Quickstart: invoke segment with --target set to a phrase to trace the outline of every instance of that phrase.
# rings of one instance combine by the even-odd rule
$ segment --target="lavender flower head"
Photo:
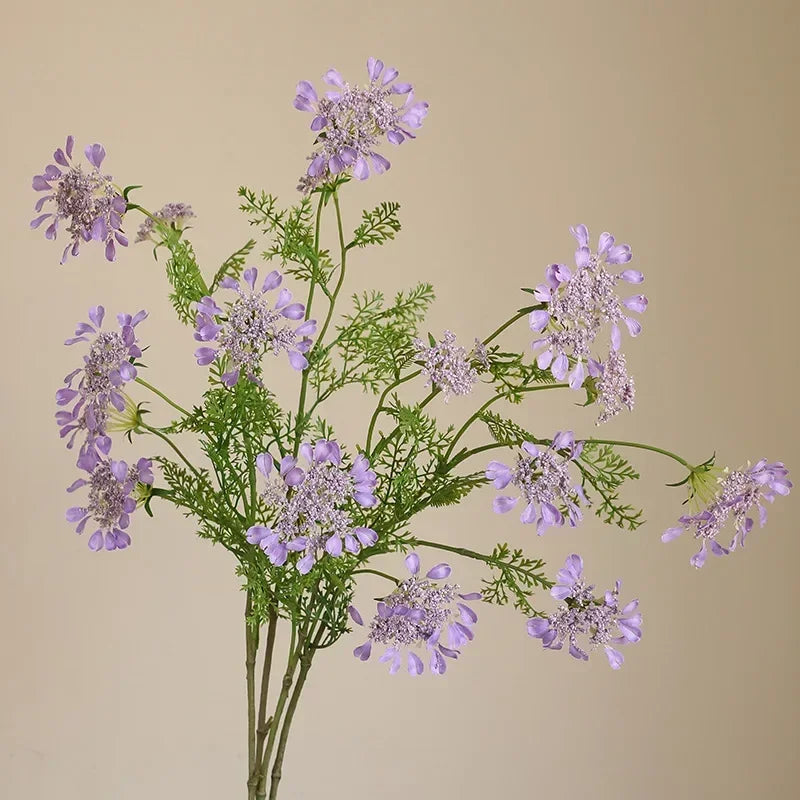
[[[157,222],[161,222],[173,227],[177,230],[183,230],[188,219],[196,217],[190,205],[183,203],[168,203],[154,213],[152,217],[148,216],[140,225],[135,241],[139,243],[151,239]]]
[[[444,675],[447,667],[446,659],[456,659],[460,653],[459,649],[474,638],[472,627],[477,621],[477,614],[466,602],[482,599],[480,593],[459,594],[459,585],[438,582],[451,574],[451,568],[443,562],[430,569],[423,578],[419,577],[420,559],[414,552],[404,559],[410,576],[400,583],[394,591],[377,604],[377,613],[370,623],[367,641],[353,650],[354,656],[365,662],[370,658],[373,644],[385,645],[386,649],[379,659],[381,663],[390,662],[390,675],[398,672],[405,661],[408,673],[415,676],[424,673],[424,664],[420,654],[427,658],[432,674]],[[349,610],[354,623],[364,626],[363,620],[358,610],[351,606]],[[447,647],[440,641],[445,630],[447,634]]]
[[[597,393],[597,401],[604,407],[597,420],[598,425],[611,419],[621,412],[623,408],[633,410],[635,399],[635,386],[633,378],[629,375],[625,356],[622,352],[611,349],[605,362],[600,362],[590,358],[587,365],[590,376],[595,379],[595,389]]]
[[[444,338],[437,344],[428,346],[418,338],[413,340],[417,360],[422,362],[422,368],[427,377],[426,386],[434,386],[442,391],[446,403],[453,395],[462,396],[470,393],[479,376],[477,370],[472,366],[471,357],[463,347],[457,345],[455,335],[449,330],[444,332]],[[477,357],[487,358],[482,344],[478,342]]]
[[[535,288],[535,297],[548,308],[530,312],[530,327],[534,332],[547,334],[533,343],[534,349],[542,349],[536,360],[541,369],[549,369],[559,382],[569,375],[569,385],[576,390],[583,385],[586,375],[586,365],[591,355],[591,349],[605,323],[611,324],[610,342],[614,351],[620,350],[621,338],[619,323],[623,322],[633,337],[641,332],[641,323],[627,315],[628,311],[643,313],[647,306],[647,297],[637,294],[620,301],[615,291],[618,281],[638,284],[644,280],[642,273],[630,268],[616,274],[608,271],[606,266],[626,264],[631,260],[631,248],[626,244],[616,245],[614,237],[608,233],[601,233],[597,253],[591,253],[589,246],[589,234],[585,224],[569,229],[579,244],[575,254],[576,270],[573,274],[565,264],[552,264],[545,271],[546,281]]]
[[[700,569],[705,563],[709,549],[715,556],[723,556],[744,545],[746,536],[752,531],[754,524],[753,514],[757,511],[761,528],[767,523],[767,511],[763,504],[765,500],[771,502],[778,496],[788,495],[792,487],[786,467],[780,462],[769,463],[763,458],[754,465],[738,470],[726,470],[717,473],[717,491],[705,509],[693,515],[685,515],[679,518],[679,525],[668,529],[661,537],[663,542],[671,541],[687,531],[691,531],[695,539],[700,539],[700,550],[691,557],[690,564]],[[733,521],[734,535],[729,546],[722,546],[717,539],[729,520]]]
[[[371,528],[355,525],[349,507],[372,508],[379,502],[373,493],[377,479],[365,456],[359,455],[349,469],[342,465],[341,451],[337,442],[320,439],[313,445],[306,443],[300,446],[300,453],[308,464],[306,469],[299,467],[295,458],[286,455],[279,464],[277,480],[271,481],[261,495],[266,503],[277,510],[276,521],[272,527],[258,525],[247,529],[247,541],[263,548],[272,564],[278,566],[285,564],[290,552],[302,553],[295,566],[301,574],[308,574],[317,560],[326,555],[337,559],[346,551],[355,555],[364,547],[371,547],[377,540],[377,534]],[[275,462],[268,453],[257,456],[257,468],[268,480],[272,474]]]
[[[583,448],[583,442],[575,442],[573,432],[557,432],[548,448],[544,449],[531,442],[524,442],[514,468],[497,461],[489,462],[485,475],[495,488],[503,490],[510,484],[517,488],[526,505],[520,517],[521,522],[528,524],[536,523],[539,536],[551,526],[564,526],[565,518],[571,527],[575,527],[583,517],[577,502],[588,503],[580,483],[572,485],[569,473],[569,463],[578,458]],[[516,506],[520,498],[500,494],[492,501],[495,513],[506,513]]]
[[[595,597],[593,593],[594,587],[585,583],[582,576],[583,560],[578,554],[572,554],[566,559],[564,567],[557,574],[558,583],[551,589],[551,595],[563,603],[555,613],[546,618],[536,617],[528,620],[527,627],[530,636],[541,639],[545,649],[560,650],[566,640],[569,644],[569,652],[574,658],[586,661],[590,654],[580,645],[579,636],[586,636],[590,650],[603,645],[611,668],[619,670],[625,658],[613,645],[621,645],[638,642],[641,638],[642,615],[637,611],[639,600],[633,600],[620,609],[619,604],[619,592],[622,584],[617,581],[613,590],[605,592],[602,598]]]
[[[72,406],[55,414],[62,438],[69,436],[67,447],[71,448],[77,435],[85,432],[86,439],[81,451],[82,458],[96,449],[107,456],[112,441],[107,435],[110,406],[122,413],[126,408],[126,401],[121,388],[136,377],[138,371],[131,361],[142,356],[135,331],[136,326],[147,317],[147,312],[142,310],[133,316],[126,314],[116,315],[120,331],[105,331],[101,329],[105,314],[105,307],[97,305],[89,310],[89,322],[78,322],[74,337],[66,340],[64,344],[70,346],[80,342],[91,342],[88,354],[84,356],[84,366],[73,370],[64,379],[65,387],[56,392],[56,404],[61,407]],[[91,464],[92,460],[91,456],[83,464]]]
[[[291,323],[302,320],[306,310],[302,303],[292,303],[292,293],[286,288],[281,289],[274,304],[270,305],[266,294],[280,286],[283,276],[277,271],[271,271],[257,289],[258,270],[252,266],[243,272],[244,285],[227,276],[219,283],[223,288],[234,289],[238,296],[224,311],[211,296],[205,296],[197,304],[195,339],[202,342],[214,342],[218,347],[203,346],[194,352],[199,365],[207,365],[216,360],[223,360],[229,368],[222,376],[222,382],[230,388],[236,384],[243,369],[249,380],[256,381],[262,358],[265,352],[270,351],[277,356],[284,349],[292,367],[297,370],[304,370],[309,365],[305,355],[311,347],[310,335],[316,331],[316,320],[306,320],[296,326]]]
[[[31,221],[31,228],[37,228],[48,221],[45,234],[48,239],[56,239],[59,223],[64,223],[70,242],[64,249],[60,263],[65,263],[69,255],[78,256],[81,242],[97,241],[105,244],[105,258],[112,262],[116,255],[116,243],[126,247],[129,241],[122,230],[122,220],[127,208],[126,201],[113,184],[111,176],[103,174],[100,170],[106,152],[101,144],[88,144],[84,151],[92,169],[84,173],[81,166],[72,164],[74,138],[68,135],[64,149],[59,148],[53,153],[54,164],[49,164],[42,174],[33,177],[32,189],[46,193],[35,203],[35,210],[39,215]],[[40,214],[46,203],[50,210]]]
[[[68,508],[66,515],[67,521],[77,523],[75,531],[81,535],[89,522],[98,527],[89,538],[88,546],[92,551],[126,549],[132,541],[126,530],[129,526],[130,518],[138,503],[133,495],[137,483],[153,484],[152,463],[149,459],[140,458],[135,465],[130,466],[124,461],[117,461],[97,457],[92,464],[83,467],[88,474],[88,479],[77,479],[66,491],[71,492],[88,485],[89,495],[87,505]]]
[[[293,105],[298,110],[312,113],[311,130],[318,134],[306,174],[300,180],[298,189],[306,193],[342,173],[350,173],[359,180],[367,179],[371,170],[380,174],[391,168],[389,160],[376,151],[385,137],[393,146],[416,137],[412,131],[420,128],[428,110],[428,103],[415,101],[412,84],[396,82],[399,72],[372,57],[366,62],[369,82],[366,86],[351,86],[336,69],[329,69],[322,78],[331,88],[320,98],[313,85],[306,80],[298,83]],[[402,99],[400,106],[393,102],[394,98]]]

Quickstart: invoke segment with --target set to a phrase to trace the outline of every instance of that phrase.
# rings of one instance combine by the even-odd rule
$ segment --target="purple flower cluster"
[[[595,379],[595,387],[597,394],[597,402],[604,407],[597,419],[598,425],[607,421],[621,412],[623,408],[633,410],[635,395],[635,387],[633,379],[628,373],[625,355],[620,351],[611,349],[607,358],[603,363],[590,359],[588,363],[589,374]]]
[[[124,462],[97,457],[80,466],[88,473],[88,478],[76,480],[66,491],[71,492],[85,486],[90,487],[87,505],[71,507],[66,511],[67,522],[76,523],[76,532],[82,534],[88,523],[98,526],[88,540],[88,546],[92,551],[124,549],[132,543],[127,530],[130,520],[130,515],[136,510],[137,503],[134,493],[138,483],[153,484],[152,461],[141,457],[134,466]]]
[[[107,456],[112,444],[107,432],[110,407],[122,413],[126,407],[126,400],[121,390],[124,385],[136,377],[137,371],[131,360],[142,356],[134,328],[148,315],[143,309],[133,316],[129,314],[116,315],[120,331],[102,331],[105,309],[98,305],[89,310],[89,322],[78,322],[74,337],[66,340],[66,346],[82,342],[91,342],[88,354],[84,356],[84,366],[71,371],[64,379],[65,387],[56,392],[56,404],[61,407],[72,406],[55,414],[62,438],[69,436],[67,447],[72,448],[76,435],[85,433],[86,438],[81,450],[80,466],[93,466],[95,449]]]
[[[279,479],[269,483],[262,496],[266,503],[276,510],[276,521],[272,527],[258,525],[247,529],[247,541],[263,548],[272,564],[279,566],[286,564],[289,552],[304,553],[296,562],[296,569],[302,574],[308,573],[319,558],[325,555],[338,558],[346,551],[355,555],[364,547],[371,547],[377,540],[377,534],[371,528],[354,525],[351,513],[347,508],[353,502],[364,509],[374,507],[378,501],[373,492],[378,479],[365,456],[359,455],[349,469],[342,465],[341,451],[337,442],[320,439],[313,445],[306,443],[300,446],[300,453],[309,465],[304,469],[297,465],[297,460],[291,456],[283,457],[278,469]],[[269,479],[275,466],[270,454],[264,453],[257,457],[257,469]]]
[[[416,351],[416,357],[422,364],[422,368],[427,377],[426,386],[434,386],[442,391],[446,402],[454,395],[459,396],[468,395],[479,378],[478,372],[472,365],[471,357],[463,347],[457,345],[455,335],[449,330],[444,332],[444,339],[434,346],[427,346],[421,339],[414,339],[413,343]],[[478,351],[478,357],[486,358],[485,348]],[[482,344],[478,343],[482,349]]]
[[[239,297],[224,310],[208,295],[197,304],[195,339],[201,342],[214,342],[218,347],[203,346],[194,352],[200,366],[222,359],[229,368],[222,376],[222,382],[230,388],[236,384],[243,369],[248,379],[256,381],[262,358],[265,352],[270,351],[277,355],[282,349],[287,352],[290,363],[295,370],[303,370],[309,365],[305,355],[311,347],[310,335],[316,331],[316,320],[306,320],[295,326],[290,323],[303,320],[305,313],[304,304],[292,302],[292,294],[287,288],[281,289],[274,304],[270,306],[266,294],[279,287],[284,277],[277,271],[270,272],[257,290],[258,269],[252,267],[243,271],[244,287],[235,279],[226,276],[221,282],[221,287],[235,290]]]
[[[376,151],[384,137],[394,146],[416,137],[412,131],[420,128],[428,110],[428,103],[415,101],[411,84],[396,82],[398,71],[371,57],[367,63],[369,83],[365,86],[350,86],[336,69],[329,69],[322,78],[331,88],[321,98],[308,80],[298,83],[293,105],[298,110],[312,113],[311,130],[318,134],[307,172],[300,180],[298,189],[307,193],[338,175],[349,171],[356,179],[365,180],[372,171],[381,174],[390,168],[390,161]],[[399,105],[392,101],[394,97],[406,99]]]
[[[583,442],[576,442],[571,431],[556,433],[549,447],[543,449],[532,442],[525,442],[513,468],[498,461],[489,462],[485,475],[497,489],[503,490],[510,484],[517,488],[526,505],[520,517],[521,522],[528,524],[536,523],[539,536],[551,526],[564,526],[565,519],[574,528],[583,517],[577,502],[589,503],[580,484],[572,484],[569,472],[569,463],[578,458],[583,448]],[[506,513],[516,506],[520,498],[500,494],[492,503],[495,513]]]
[[[761,527],[767,522],[767,512],[762,501],[774,502],[775,497],[788,495],[792,487],[786,467],[780,462],[769,463],[763,459],[753,465],[740,470],[726,471],[719,480],[717,493],[705,509],[694,515],[685,515],[679,518],[679,525],[668,529],[661,537],[664,542],[671,541],[687,531],[692,531],[695,538],[701,541],[700,550],[691,557],[690,563],[698,569],[704,565],[709,549],[716,556],[727,555],[739,546],[744,546],[746,537],[754,527],[754,520],[751,514],[757,511]],[[717,537],[729,520],[733,520],[734,535],[729,546],[723,546],[717,541]]]
[[[403,664],[404,653],[408,673],[415,676],[424,673],[424,663],[418,652],[427,656],[431,672],[440,675],[445,673],[447,666],[446,659],[456,659],[460,653],[459,649],[474,638],[472,627],[477,621],[477,614],[466,602],[482,599],[480,593],[459,594],[459,585],[437,582],[450,576],[451,568],[443,562],[430,569],[423,578],[419,577],[420,559],[414,552],[404,559],[410,576],[400,583],[394,591],[377,604],[377,613],[370,623],[367,641],[353,650],[354,656],[365,662],[370,658],[373,644],[385,645],[386,649],[379,659],[381,663],[390,662],[390,674],[398,672]],[[350,614],[355,623],[363,626],[363,620],[359,612],[351,605]],[[447,646],[441,643],[441,637],[446,630]]]
[[[127,246],[128,240],[122,230],[122,220],[128,204],[115,187],[110,176],[101,173],[100,168],[105,156],[105,149],[99,144],[88,145],[84,152],[93,169],[86,172],[80,166],[72,163],[74,138],[68,135],[64,149],[58,147],[53,156],[55,164],[49,164],[42,174],[34,176],[31,187],[38,192],[47,192],[35,203],[35,210],[39,215],[31,221],[31,228],[37,228],[47,221],[45,234],[48,239],[56,239],[59,224],[63,221],[70,239],[62,254],[61,263],[65,263],[69,255],[78,256],[81,242],[97,241],[105,244],[105,256],[110,262],[116,258],[116,244]],[[52,204],[48,212],[39,214],[47,203]]]
[[[534,310],[530,316],[530,326],[533,332],[545,334],[532,343],[534,348],[541,351],[537,357],[537,364],[542,369],[548,369],[559,382],[567,378],[572,389],[580,389],[589,373],[593,377],[602,377],[606,370],[604,365],[592,357],[592,347],[604,326],[610,323],[610,344],[613,352],[617,352],[621,344],[620,323],[624,323],[632,337],[641,333],[641,324],[627,312],[643,313],[647,307],[647,297],[638,294],[620,301],[616,293],[616,286],[621,281],[637,285],[644,280],[642,273],[628,268],[618,273],[609,272],[607,266],[627,264],[631,259],[631,248],[626,244],[617,245],[610,233],[601,233],[597,253],[592,253],[589,247],[589,234],[585,224],[569,229],[579,243],[575,255],[576,269],[573,273],[565,264],[552,264],[545,271],[545,282],[536,287],[535,296],[547,308]],[[619,377],[620,364],[618,360],[609,368],[616,377],[607,379],[604,388],[605,419],[616,414],[621,406],[632,407],[633,400],[632,385],[628,379]]]
[[[155,229],[156,223],[160,222],[172,226],[178,230],[183,230],[188,219],[196,217],[190,205],[183,203],[168,203],[151,216],[146,217],[139,227],[135,241],[137,243],[152,239],[152,235]]]
[[[638,642],[641,638],[642,615],[637,611],[639,600],[633,600],[620,609],[619,602],[620,581],[616,582],[613,590],[605,592],[602,598],[595,597],[593,593],[594,587],[585,583],[582,576],[583,560],[578,554],[572,554],[566,559],[564,567],[557,574],[558,583],[551,589],[551,595],[563,603],[556,612],[548,617],[534,617],[527,622],[529,636],[540,639],[545,649],[560,650],[566,640],[569,645],[569,653],[576,659],[587,661],[590,655],[579,643],[579,636],[587,636],[590,649],[603,646],[612,669],[620,669],[625,658],[613,645],[621,645]]]

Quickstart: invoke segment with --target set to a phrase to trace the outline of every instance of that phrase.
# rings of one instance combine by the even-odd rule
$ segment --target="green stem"
[[[321,214],[323,202],[323,196],[321,193],[317,207],[315,219],[315,232],[314,263],[315,267],[318,271],[319,265],[319,251],[318,251],[320,236]],[[310,318],[314,295],[315,288],[317,284],[316,276],[312,274],[309,290],[309,293],[306,305],[305,316],[306,321]]]
[[[158,396],[184,416],[190,416],[190,413],[182,407],[173,401],[165,394],[141,377],[137,376],[134,380],[137,383],[145,387]]]
[[[145,423],[140,421],[139,426],[160,438],[168,444],[172,448],[185,464],[197,477],[202,479],[202,476],[200,472],[186,457],[181,451],[167,435],[157,428],[150,426]]]
[[[289,733],[296,708],[309,671],[315,650],[312,646],[301,656],[298,678],[288,706],[279,741],[271,774],[269,800],[276,800],[279,785],[282,775],[282,765]]]
[[[395,382],[386,387],[381,395],[376,408],[372,416],[369,424],[365,447],[365,453],[370,454],[371,442],[377,420],[384,407],[384,403],[389,393],[396,388],[406,382],[418,376],[422,370],[417,370],[402,378],[397,379]]]
[[[259,780],[256,795],[256,800],[266,800],[266,789],[267,773],[278,730],[285,705],[288,699],[294,676],[294,672],[301,654],[305,641],[305,632],[301,631],[298,638],[297,623],[293,619],[291,638],[286,669],[282,681],[281,688],[271,720],[267,741],[260,768]],[[295,645],[299,637],[299,645]]]
[[[665,456],[677,462],[686,468],[691,472],[695,472],[697,468],[678,455],[670,451],[654,446],[641,443],[627,441],[609,440],[591,438],[586,440],[587,443],[592,443],[603,444],[641,449],[651,451]]]
[[[352,574],[373,574],[379,576],[388,580],[398,585],[401,581],[395,577],[389,574],[375,569],[369,568],[363,568],[361,569],[357,569],[352,572]]]
[[[445,460],[449,459],[457,443],[471,425],[479,418],[482,413],[498,400],[505,399],[505,395],[497,394],[484,403],[474,414],[469,417],[462,427],[458,430],[445,455]],[[565,388],[569,388],[569,385],[565,383],[557,383],[555,384],[545,384],[527,387],[521,387],[515,391],[526,393],[554,389]]]
[[[251,766],[250,781],[254,794],[257,789],[264,755],[264,747],[272,720],[266,717],[268,693],[277,627],[277,613],[275,607],[270,607],[268,618],[268,626],[260,690],[258,721],[256,731],[256,750],[255,763]]]
[[[309,367],[302,371],[301,385],[297,411],[295,418],[295,433],[293,451],[293,456],[297,457],[304,427],[303,420],[309,377]],[[319,268],[319,251],[321,219],[324,195],[320,192],[320,197],[317,207],[315,223],[314,257],[315,269]],[[306,303],[305,320],[307,321],[310,317],[317,277],[316,272],[311,275],[308,298]]]
[[[461,452],[451,461],[446,466],[446,470],[449,471],[459,464],[471,457],[480,453],[494,449],[507,448],[508,444],[503,443],[494,442],[467,450]]]
[[[251,623],[250,618],[252,611],[252,593],[248,590],[246,599],[245,618],[246,660],[247,709],[248,719],[248,777],[253,774],[256,761],[256,718],[255,695],[255,670],[257,647],[257,630]],[[248,779],[248,799],[253,800],[255,796],[255,786]]]
[[[416,545],[454,553],[462,556],[481,561],[487,564],[492,565],[503,564],[499,560],[473,550],[466,548],[448,545],[442,543],[425,540],[416,540]]]
[[[246,504],[245,509],[251,525],[256,524],[257,500],[257,489],[256,466],[250,439],[245,432],[243,432],[248,468],[249,492],[249,504]]]
[[[324,339],[332,319],[337,299],[345,279],[347,249],[344,240],[343,226],[338,195],[338,190],[334,190],[333,197],[336,215],[337,223],[338,236],[340,248],[340,267],[339,274],[336,286],[331,296],[327,315],[322,328],[317,338],[317,346],[322,347],[324,343]]]
[[[482,341],[484,345],[488,345],[503,332],[517,321],[530,313],[530,309],[518,311],[515,315],[501,325],[486,338]]]
[[[133,203],[127,202],[126,212],[128,211],[137,210],[144,214],[147,217],[157,222],[164,222],[158,218],[153,214],[140,205]],[[120,194],[122,194],[122,189],[117,186]]]

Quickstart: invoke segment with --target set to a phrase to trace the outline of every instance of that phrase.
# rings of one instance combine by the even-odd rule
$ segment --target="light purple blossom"
[[[597,402],[604,407],[598,418],[596,423],[599,425],[609,420],[621,412],[623,408],[633,410],[635,399],[635,386],[633,378],[628,374],[625,355],[619,351],[611,349],[607,358],[603,363],[590,358],[587,365],[590,376],[595,379],[595,389],[597,393]]]
[[[617,245],[610,233],[601,233],[597,253],[591,253],[589,246],[589,234],[585,224],[569,229],[579,244],[575,254],[576,270],[574,274],[565,264],[552,264],[545,270],[545,282],[536,287],[535,296],[547,308],[534,310],[530,315],[530,327],[534,332],[546,334],[533,342],[534,349],[541,350],[536,359],[540,369],[548,369],[559,382],[567,378],[572,389],[579,389],[584,383],[592,347],[604,326],[610,323],[610,340],[613,351],[619,350],[621,343],[620,323],[624,323],[632,337],[641,333],[641,325],[628,312],[644,313],[648,302],[644,295],[635,295],[621,301],[615,292],[619,281],[638,284],[645,280],[641,272],[627,268],[618,273],[609,272],[607,266],[627,264],[631,259],[631,248],[626,244]]]
[[[792,487],[786,467],[780,462],[769,463],[763,458],[755,464],[739,470],[725,471],[719,479],[717,492],[706,508],[694,515],[684,515],[679,518],[679,525],[668,529],[661,537],[664,542],[672,541],[686,531],[691,531],[695,539],[700,539],[701,549],[691,557],[690,563],[698,569],[704,565],[709,550],[716,556],[727,555],[739,546],[744,546],[746,537],[754,527],[753,515],[757,514],[761,528],[766,524],[767,514],[764,501],[774,502],[775,497],[788,495]],[[717,538],[730,519],[733,523],[734,533],[730,545],[726,547],[718,542]]]
[[[589,504],[580,484],[572,484],[569,472],[569,463],[578,458],[583,448],[583,442],[575,442],[574,435],[571,431],[556,433],[550,445],[546,449],[530,442],[525,442],[513,468],[498,461],[489,462],[485,475],[495,488],[502,490],[511,485],[519,490],[521,496],[498,495],[492,503],[495,513],[507,513],[517,505],[521,497],[526,504],[519,519],[526,524],[536,523],[539,536],[551,526],[564,526],[565,519],[574,528],[583,517],[577,502]]]
[[[46,223],[45,235],[49,239],[56,239],[59,225],[63,223],[70,241],[62,252],[61,264],[65,263],[69,255],[78,256],[81,242],[97,241],[105,244],[105,258],[112,262],[116,255],[116,244],[127,246],[128,240],[122,229],[122,220],[127,208],[125,199],[114,186],[111,176],[103,174],[100,169],[105,156],[105,150],[101,144],[87,145],[84,152],[91,166],[85,173],[81,166],[72,163],[74,138],[68,135],[64,149],[58,148],[53,155],[54,164],[49,164],[42,174],[34,176],[31,188],[44,193],[35,204],[36,217],[31,221],[31,228],[37,228]],[[41,213],[46,204],[49,210]]]
[[[390,675],[398,672],[404,663],[409,674],[416,676],[423,673],[426,660],[433,674],[443,675],[447,668],[447,659],[457,659],[462,647],[474,638],[472,627],[477,621],[477,614],[467,603],[481,599],[480,593],[460,594],[458,584],[439,583],[452,573],[449,565],[442,563],[431,568],[424,577],[420,577],[420,559],[414,552],[404,559],[410,576],[400,583],[394,591],[377,604],[377,612],[370,624],[366,642],[353,650],[354,656],[365,662],[370,658],[373,644],[387,646],[378,661],[389,664]],[[363,620],[359,612],[351,606],[350,615],[356,624],[363,625]],[[446,634],[447,646],[441,642]]]
[[[276,355],[285,349],[292,367],[300,372],[309,365],[305,355],[311,347],[311,336],[316,330],[316,320],[304,320],[305,308],[303,304],[292,302],[292,294],[286,287],[279,291],[274,304],[270,304],[266,295],[280,286],[283,276],[277,271],[271,271],[257,289],[258,270],[252,266],[243,272],[244,285],[230,277],[223,278],[220,285],[237,293],[238,297],[223,310],[211,296],[205,296],[197,304],[195,339],[201,342],[215,343],[216,347],[206,346],[196,349],[195,354],[198,365],[207,365],[216,360],[222,360],[227,370],[222,376],[222,382],[230,388],[236,384],[243,369],[248,379],[257,382],[262,356],[269,351]]]
[[[65,388],[56,391],[56,404],[64,409],[55,414],[61,438],[68,437],[67,447],[71,448],[77,435],[85,432],[86,439],[81,451],[81,457],[96,448],[106,456],[112,443],[107,433],[109,413],[111,407],[122,413],[127,406],[121,387],[136,377],[137,371],[132,361],[142,355],[135,331],[136,326],[147,317],[147,312],[143,310],[132,316],[128,314],[116,315],[120,331],[105,331],[101,329],[105,314],[105,307],[98,305],[89,309],[89,322],[78,322],[74,336],[64,342],[69,346],[90,341],[89,353],[83,357],[84,365],[70,372],[64,379]]]
[[[434,386],[443,391],[445,403],[454,395],[459,396],[468,395],[479,378],[477,370],[472,366],[471,357],[463,347],[457,345],[455,335],[449,330],[444,332],[444,339],[431,347],[418,338],[413,340],[417,360],[421,362],[423,371],[427,377],[426,386]],[[477,351],[476,358],[486,358],[485,348]]]
[[[87,505],[68,508],[66,515],[67,522],[76,523],[76,532],[82,534],[87,525],[97,526],[87,542],[92,551],[124,549],[130,545],[131,539],[127,531],[131,514],[135,511],[137,504],[134,493],[137,483],[153,484],[152,463],[149,459],[140,458],[135,465],[129,465],[125,462],[96,457],[92,464],[81,467],[88,473],[88,478],[76,480],[66,491],[72,492],[84,486],[90,487]]]
[[[618,646],[638,642],[641,638],[642,617],[638,610],[638,600],[633,600],[620,609],[619,602],[620,581],[616,582],[613,589],[604,593],[603,597],[595,597],[593,593],[594,587],[586,584],[583,578],[583,560],[578,554],[572,554],[566,559],[564,567],[557,574],[557,583],[551,590],[551,595],[563,603],[556,612],[548,617],[534,617],[527,622],[528,635],[541,639],[545,649],[560,650],[566,641],[569,645],[569,653],[576,659],[587,661],[590,655],[581,645],[579,637],[586,636],[590,650],[603,645],[611,668],[619,670],[624,660],[622,653],[612,645]]]
[[[190,204],[180,203],[169,203],[165,205],[151,216],[146,217],[144,221],[140,224],[135,241],[140,242],[151,240],[157,221],[161,222],[173,227],[177,230],[183,230],[188,219],[196,217]]]
[[[317,134],[307,173],[300,179],[299,190],[309,192],[340,174],[348,173],[360,180],[366,180],[371,170],[379,174],[390,168],[390,161],[377,151],[384,138],[393,145],[399,145],[406,139],[416,138],[413,131],[420,128],[428,110],[428,103],[416,101],[411,84],[397,81],[398,71],[371,57],[367,63],[369,83],[365,86],[351,86],[336,69],[329,69],[322,78],[330,88],[321,98],[309,81],[299,81],[293,105],[296,109],[313,114],[311,129]],[[399,105],[394,102],[395,98],[401,100]]]
[[[300,446],[300,454],[308,464],[304,470],[292,456],[285,456],[277,467],[278,477],[269,482],[262,495],[266,503],[275,510],[275,522],[272,527],[258,525],[247,529],[247,541],[263,548],[273,565],[280,566],[286,563],[290,552],[301,554],[294,565],[301,574],[307,574],[319,558],[326,555],[338,559],[345,551],[355,555],[363,548],[376,544],[377,534],[370,528],[354,524],[351,507],[372,508],[379,502],[374,494],[377,478],[366,457],[360,453],[349,468],[343,465],[339,445],[334,441],[320,439],[314,444],[306,443]],[[276,464],[267,452],[257,456],[256,467],[269,480]]]

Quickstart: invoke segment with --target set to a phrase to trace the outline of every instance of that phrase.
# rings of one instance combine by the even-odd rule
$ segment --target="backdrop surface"
[[[141,203],[190,202],[198,215],[192,236],[202,265],[211,270],[252,233],[237,208],[236,188],[243,183],[291,199],[310,144],[307,118],[290,107],[297,79],[317,80],[331,64],[356,81],[369,54],[396,64],[432,107],[418,140],[395,151],[390,173],[345,191],[346,224],[384,198],[401,201],[404,227],[394,244],[353,257],[352,283],[392,290],[425,279],[439,294],[428,328],[450,328],[466,341],[485,334],[522,302],[517,287],[536,284],[548,262],[570,260],[574,245],[567,227],[580,221],[630,242],[650,300],[642,337],[625,346],[637,384],[637,409],[607,425],[606,437],[650,440],[701,461],[713,454],[731,466],[764,456],[800,468],[796,416],[798,170],[796,45],[800,15],[796,2],[574,2],[406,0],[400,4],[339,1],[62,4],[45,0],[28,6],[5,4],[0,44],[4,354],[0,407],[4,522],[0,550],[0,798],[118,800],[236,797],[245,765],[242,599],[227,555],[194,538],[189,522],[165,507],[133,521],[134,546],[124,553],[92,554],[63,519],[74,463],[55,435],[53,394],[77,355],[60,345],[89,306],[100,302],[113,311],[147,308],[148,376],[186,404],[200,395],[206,374],[194,364],[192,335],[171,316],[163,273],[146,246],[131,247],[108,265],[95,247],[59,268],[59,247],[27,229],[34,197],[29,184],[67,134],[106,145],[108,169],[123,182],[142,184]],[[627,494],[646,509],[648,523],[634,534],[605,527],[597,520],[538,538],[514,519],[491,514],[492,489],[475,492],[460,508],[427,512],[418,522],[418,533],[485,549],[505,539],[547,559],[554,572],[569,552],[581,552],[596,583],[624,579],[624,593],[640,596],[646,635],[615,674],[600,655],[586,664],[541,649],[513,610],[484,608],[475,643],[444,679],[413,679],[353,660],[349,639],[319,657],[297,716],[283,774],[287,797],[369,798],[595,797],[656,800],[798,796],[797,496],[778,503],[744,552],[693,571],[688,540],[663,546],[658,536],[681,512],[682,491],[663,486],[683,476],[644,452],[633,460],[644,476]],[[517,418],[543,435],[567,426],[584,436],[594,433],[594,414],[548,395],[515,410]],[[341,439],[353,442],[374,400],[354,393],[329,411]],[[474,397],[435,409],[447,419],[469,414]],[[275,367],[275,386],[285,396],[296,389],[293,376]],[[522,324],[506,340],[522,347],[531,336]],[[477,583],[481,570],[464,564],[461,584]],[[377,585],[365,584],[358,597],[374,597]]]

